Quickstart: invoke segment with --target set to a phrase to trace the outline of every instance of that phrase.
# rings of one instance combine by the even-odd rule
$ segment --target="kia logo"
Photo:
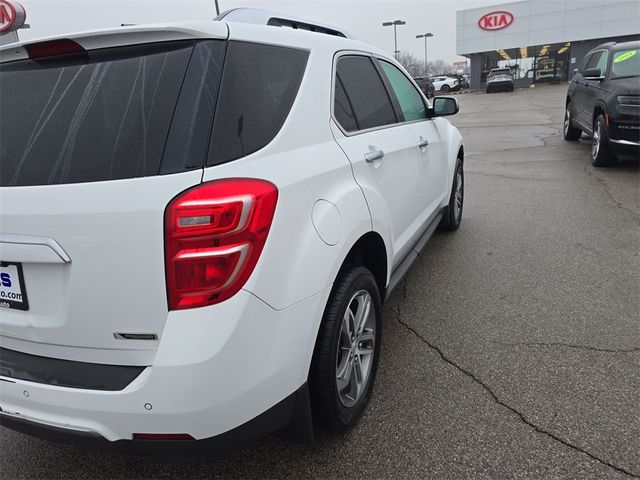
[[[499,30],[508,27],[512,23],[514,19],[514,15],[507,11],[493,11],[482,16],[478,21],[478,25],[481,29],[490,31]]]
[[[26,18],[26,12],[22,5],[16,2],[10,2],[6,0],[0,0],[0,33],[8,31],[13,31],[19,29],[24,25]]]

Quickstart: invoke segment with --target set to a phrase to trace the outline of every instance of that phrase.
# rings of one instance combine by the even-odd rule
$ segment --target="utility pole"
[[[427,45],[427,39],[434,36],[433,35],[432,33],[426,33],[424,34],[416,35],[416,39],[424,38],[425,60],[425,77],[428,77],[428,66]]]
[[[397,31],[396,29],[398,25],[406,25],[406,21],[400,20],[394,20],[396,21],[388,22],[384,22],[383,21],[382,26],[393,26],[394,30],[394,54],[397,61],[398,58],[398,52],[399,54],[397,43]]]

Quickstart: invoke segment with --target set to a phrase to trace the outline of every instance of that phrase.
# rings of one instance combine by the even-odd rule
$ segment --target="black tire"
[[[450,200],[448,205],[445,209],[443,217],[440,222],[438,228],[445,231],[454,231],[458,229],[462,219],[464,195],[464,173],[462,160],[458,159],[456,163],[450,196]],[[460,184],[460,199],[459,209],[456,208],[457,197],[456,193]]]
[[[596,117],[594,122],[592,143],[591,156],[592,164],[597,167],[609,167],[615,165],[617,161],[612,151],[610,146],[607,127],[605,121],[604,116],[601,114]]]
[[[492,91],[489,87],[488,89],[487,87],[486,92],[488,94],[492,93]]]
[[[514,92],[514,86],[511,86],[509,89],[510,92]]]
[[[570,102],[567,102],[563,123],[563,136],[565,140],[569,141],[573,141],[578,140],[581,136],[582,132],[579,128],[575,128],[573,125],[572,115],[571,110],[572,110]]]
[[[311,395],[311,402],[314,421],[327,431],[336,433],[347,431],[357,424],[367,406],[372,392],[378,365],[382,324],[381,298],[375,279],[369,270],[363,267],[346,266],[334,284],[321,323],[316,342],[309,375],[309,383]],[[344,405],[338,392],[337,377],[338,362],[345,353],[338,354],[339,343],[344,337],[342,327],[343,319],[355,294],[364,291],[370,295],[372,312],[376,316],[373,320],[375,326],[373,350],[369,372],[360,397],[356,399],[355,404],[348,407]],[[354,366],[353,375],[357,374]]]
[[[441,92],[446,93],[450,91],[450,89],[449,85],[445,84],[444,83],[441,87]]]

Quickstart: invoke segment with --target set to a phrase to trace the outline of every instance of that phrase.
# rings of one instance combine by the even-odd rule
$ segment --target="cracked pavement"
[[[0,429],[0,470],[3,478],[430,478],[442,479],[533,478],[623,479],[640,477],[640,171],[638,162],[628,162],[612,169],[594,169],[589,162],[589,141],[564,142],[560,135],[566,84],[507,93],[460,95],[461,113],[451,119],[466,137],[465,212],[461,230],[452,234],[437,233],[386,306],[380,368],[369,410],[353,432],[334,438],[320,433],[314,446],[303,448],[270,436],[222,458],[167,459],[130,457],[49,443]]]

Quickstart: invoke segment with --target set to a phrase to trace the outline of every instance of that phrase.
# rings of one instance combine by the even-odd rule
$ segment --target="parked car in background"
[[[445,75],[451,78],[457,79],[459,84],[459,88],[457,89],[464,89],[469,88],[469,86],[466,79],[465,80],[465,76],[461,74],[460,74],[453,73]]]
[[[451,91],[460,90],[460,79],[447,76],[436,76],[430,78],[435,90],[445,93]]]
[[[548,58],[539,58],[536,63],[535,74],[535,82],[538,83],[551,82],[556,78],[556,74],[555,69],[556,69],[555,62],[556,64],[554,57]]]
[[[405,70],[387,52],[354,40],[337,28],[254,9],[235,9],[211,21],[128,26],[0,47],[0,163],[0,394],[0,424],[20,431],[72,441],[140,448],[192,448],[200,440],[211,450],[278,430],[287,438],[310,443],[315,423],[332,432],[344,432],[359,422],[372,394],[381,347],[382,303],[399,283],[435,229],[457,230],[462,217],[464,179],[462,134],[444,117],[458,112],[457,99],[441,96],[430,105]]]
[[[592,137],[591,160],[594,166],[602,167],[615,165],[620,158],[631,157],[639,158],[640,152],[640,42],[612,43],[601,44],[586,54],[580,66],[575,72],[567,93],[563,128],[564,138],[568,140],[577,140],[583,132]]]
[[[427,98],[433,98],[435,95],[435,88],[431,81],[428,77],[414,77],[414,80],[420,88]]]
[[[489,93],[499,91],[514,91],[514,83],[511,71],[509,68],[497,68],[491,70],[487,78],[486,85],[486,93]]]

